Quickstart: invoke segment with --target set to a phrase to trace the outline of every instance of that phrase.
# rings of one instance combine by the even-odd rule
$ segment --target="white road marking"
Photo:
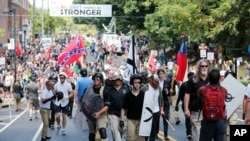
[[[27,109],[25,109],[21,114],[15,117],[12,121],[7,124],[6,123],[6,127],[5,125],[1,130],[0,128],[0,134],[2,132],[7,128],[20,117],[25,113]]]
[[[32,139],[32,141],[37,141],[37,139],[41,132],[43,125],[43,123],[42,123],[39,128],[35,134]]]

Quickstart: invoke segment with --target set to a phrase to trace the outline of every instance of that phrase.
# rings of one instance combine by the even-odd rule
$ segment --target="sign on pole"
[[[65,5],[61,4],[59,0],[55,0],[51,2],[50,7],[50,16],[68,17],[112,17],[112,5],[106,4],[79,4]]]
[[[200,57],[202,58],[206,58],[207,57],[206,52],[206,50],[205,49],[201,49],[200,52]]]
[[[213,59],[214,61],[214,52],[207,52],[207,59],[212,61]]]
[[[8,50],[14,50],[15,49],[14,44],[14,38],[10,38],[10,43],[8,43]]]

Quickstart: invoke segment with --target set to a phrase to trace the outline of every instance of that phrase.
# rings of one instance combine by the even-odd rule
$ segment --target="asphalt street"
[[[14,109],[14,105],[12,104],[8,107],[1,109],[0,114],[0,141],[40,141],[41,136],[42,122],[39,113],[39,119],[34,119],[31,121],[29,121],[29,116],[28,111],[24,108],[26,108],[26,104],[24,99],[22,105],[23,111],[19,112],[15,112]],[[67,135],[57,134],[55,130],[48,129],[48,135],[53,137],[50,141],[66,141],[70,140],[77,141],[87,141],[88,139],[88,134],[87,125],[83,125],[83,127],[87,127],[83,130],[79,130],[74,124],[73,121],[74,119],[67,118],[67,122],[68,120],[66,129]],[[182,111],[179,112],[181,123],[178,125],[175,124],[174,118],[170,118],[170,122],[175,130],[174,132],[170,127],[169,130],[169,135],[172,139],[172,141],[176,140],[179,141],[186,141],[187,139],[185,133],[184,115],[183,115]],[[237,124],[243,124],[243,121],[239,118],[241,118],[242,111],[240,107],[237,111],[238,116],[238,120]],[[111,135],[110,128],[108,128],[108,139],[112,141],[112,137]],[[160,128],[161,132],[163,130],[162,123],[162,118],[160,124]],[[74,114],[72,115],[75,115],[77,107],[74,107]],[[125,135],[122,140],[125,141]],[[157,141],[161,140],[157,139]]]
[[[22,107],[23,111],[19,112],[14,112],[14,101],[11,99],[4,99],[4,103],[6,106],[0,110],[0,141],[41,141],[41,135],[42,123],[41,118],[39,113],[39,119],[34,119],[31,121],[29,121],[29,113],[26,109],[26,103],[24,98],[22,101]],[[52,136],[52,139],[49,141],[70,141],[68,140],[77,141],[88,141],[88,134],[87,125],[83,125],[83,127],[87,127],[83,130],[79,130],[74,124],[72,119],[68,118],[67,120],[66,135],[58,134],[57,135],[56,130],[49,129],[48,132],[49,136]],[[180,109],[179,113],[181,122],[179,125],[176,125],[173,117],[171,117],[170,122],[175,130],[174,132],[170,127],[169,129],[169,135],[172,139],[172,141],[176,140],[179,141],[187,141],[185,128],[184,117],[183,113]],[[243,124],[242,118],[242,108],[238,108],[237,111],[238,119],[237,124]],[[118,63],[122,61],[125,57],[119,56],[113,61]],[[111,135],[110,128],[108,128],[108,141],[112,141],[112,137]],[[163,123],[161,118],[160,125],[160,130],[163,131]],[[94,57],[89,55],[88,60],[94,61]],[[77,107],[74,107],[73,115],[75,115]],[[122,140],[125,141],[125,135]],[[173,115],[172,110],[171,111],[171,115]],[[160,141],[160,139],[155,140]]]

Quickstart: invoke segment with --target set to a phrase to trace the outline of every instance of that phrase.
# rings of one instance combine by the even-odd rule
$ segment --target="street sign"
[[[14,50],[15,49],[14,44],[14,38],[10,38],[10,43],[8,43],[8,50]]]
[[[210,60],[214,60],[214,52],[207,52],[207,59]]]
[[[202,58],[206,58],[207,57],[206,54],[206,50],[205,49],[201,49],[200,52],[200,57]]]

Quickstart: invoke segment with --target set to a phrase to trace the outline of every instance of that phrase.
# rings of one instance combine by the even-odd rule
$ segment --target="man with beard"
[[[150,94],[154,95],[154,100],[153,98],[154,103],[153,108],[153,117],[152,122],[151,131],[149,139],[149,141],[155,141],[155,139],[159,131],[159,125],[160,117],[161,115],[165,115],[164,113],[163,106],[164,106],[162,94],[161,89],[159,85],[159,76],[158,78],[157,74],[149,74],[149,80],[148,91],[149,91],[153,92]],[[147,139],[149,137],[146,137],[146,141]]]
[[[195,141],[199,141],[200,132],[202,116],[199,116],[203,114],[200,112],[201,108],[201,101],[198,96],[198,91],[200,87],[205,85],[209,83],[208,77],[209,67],[209,63],[207,60],[201,59],[203,60],[198,61],[196,69],[196,75],[195,73],[194,77],[190,78],[187,83],[187,87],[184,98],[184,112],[186,117],[190,117],[191,124],[193,125],[196,136]]]

